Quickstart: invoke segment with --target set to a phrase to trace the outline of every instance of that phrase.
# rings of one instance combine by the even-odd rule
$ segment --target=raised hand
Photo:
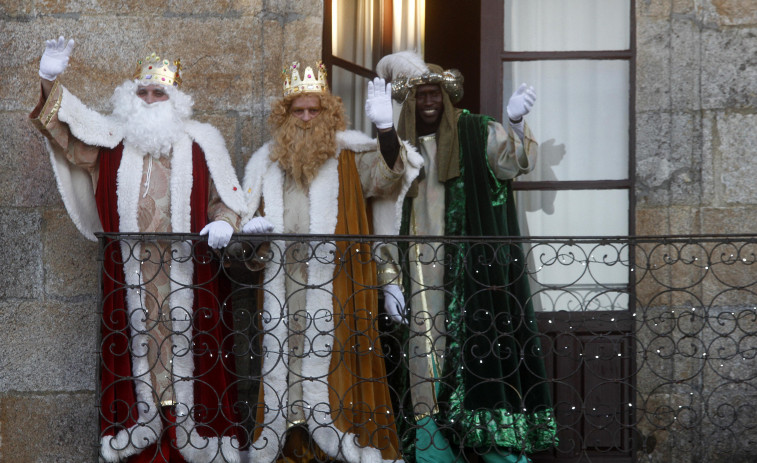
[[[536,99],[534,88],[523,82],[518,89],[511,96],[506,108],[509,119],[514,122],[519,122],[522,118],[524,116],[529,113]]]
[[[71,54],[74,47],[74,40],[70,39],[67,43],[64,37],[60,36],[57,40],[54,39],[46,41],[46,48],[41,58],[39,72],[40,77],[46,80],[53,81],[66,69]]]
[[[367,115],[379,130],[392,128],[393,124],[393,117],[391,95],[391,84],[387,84],[384,79],[376,78],[372,82],[368,81],[367,95],[365,103],[365,110]]]

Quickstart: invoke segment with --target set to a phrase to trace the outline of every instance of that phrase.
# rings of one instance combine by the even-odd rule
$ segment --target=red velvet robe
[[[235,417],[234,358],[231,354],[233,342],[231,304],[227,298],[230,293],[230,284],[215,261],[210,260],[212,251],[204,243],[193,243],[195,260],[193,282],[198,288],[194,292],[192,332],[194,367],[193,383],[194,407],[192,413],[200,435],[206,437],[235,436],[241,441],[243,435]],[[130,331],[126,299],[127,291],[122,263],[121,247],[116,240],[107,239],[105,244],[102,281],[103,296],[100,387],[101,399],[100,417],[102,438],[138,424],[137,402],[130,348]],[[115,233],[119,231],[116,178],[124,146],[120,144],[114,149],[101,148],[98,185],[96,191],[98,213],[105,233]],[[209,222],[207,212],[210,176],[204,155],[198,144],[192,146],[193,176],[191,199],[191,233],[197,233]],[[175,447],[176,428],[170,422],[182,420],[169,414],[164,419],[161,439],[127,461],[186,461]]]

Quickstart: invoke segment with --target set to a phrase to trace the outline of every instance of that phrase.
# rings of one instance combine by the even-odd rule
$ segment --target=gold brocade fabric
[[[140,263],[143,308],[147,333],[144,339],[148,342],[147,357],[150,367],[150,377],[157,403],[170,404],[175,403],[172,382],[172,345],[171,308],[168,300],[171,290],[170,283],[171,243],[163,241],[144,241],[141,248]],[[171,204],[170,187],[171,166],[170,157],[155,159],[148,155],[144,157],[144,164],[137,218],[140,231],[171,232],[170,208]]]

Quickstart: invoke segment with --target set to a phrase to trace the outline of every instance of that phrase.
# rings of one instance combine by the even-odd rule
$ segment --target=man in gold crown
[[[285,461],[397,461],[402,459],[377,327],[378,284],[385,290],[387,310],[398,306],[397,275],[387,272],[379,282],[370,243],[349,241],[273,241],[264,276],[264,299],[261,316],[264,353],[256,429],[250,447],[250,461],[269,462],[278,458]],[[342,99],[329,93],[324,66],[319,62],[315,69],[294,63],[284,71],[284,97],[273,103],[269,123],[273,139],[253,154],[245,169],[244,187],[248,195],[250,219],[242,229],[251,234],[268,232],[325,235],[395,234],[398,230],[402,199],[420,166],[420,158],[414,148],[400,141],[393,127],[390,92],[383,80],[369,82],[365,111],[378,130],[378,141],[356,131],[347,131]]]
[[[216,277],[216,268],[204,243],[147,239],[106,240],[103,277],[101,368],[101,459],[110,462],[238,462],[239,455],[233,408],[235,398],[230,393],[233,367],[222,353],[229,350],[224,281]],[[95,233],[207,233],[209,246],[217,249],[226,246],[247,205],[221,134],[214,127],[191,120],[193,99],[178,89],[181,82],[180,63],[159,58],[154,54],[139,62],[136,74],[117,88],[112,96],[113,113],[106,116],[89,109],[56,80],[65,69],[75,41],[62,38],[48,41],[40,62],[42,97],[29,119],[45,135],[60,194],[73,221],[84,236],[95,241]],[[202,284],[202,291],[191,290],[193,283]]]
[[[464,457],[464,452],[478,455],[487,463],[526,463],[525,453],[551,447],[555,441],[555,423],[522,252],[518,245],[490,243],[486,245],[426,243],[410,246],[405,255],[408,265],[404,287],[412,296],[408,302],[407,370],[398,382],[398,389],[409,391],[403,397],[409,416],[401,422],[416,424],[406,435],[406,453],[414,455],[418,463],[452,463]],[[538,145],[524,121],[536,98],[533,89],[524,84],[510,97],[506,110],[509,120],[503,125],[492,119],[453,107],[462,98],[463,76],[456,70],[425,63],[418,54],[408,51],[385,56],[377,64],[377,75],[391,81],[393,95],[402,105],[397,132],[418,147],[424,159],[424,170],[406,196],[401,235],[434,236],[519,236],[511,179],[530,171]]]

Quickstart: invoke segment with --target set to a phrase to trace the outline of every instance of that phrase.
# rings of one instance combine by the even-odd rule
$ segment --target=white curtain
[[[503,68],[503,102],[523,81],[534,86],[537,94],[536,104],[526,119],[540,145],[534,171],[518,180],[537,181],[623,180],[629,177],[629,62],[624,60],[544,60],[540,61],[505,62]],[[630,42],[630,0],[505,0],[504,42],[506,51],[583,51],[628,49]],[[628,261],[627,251],[616,252],[610,249],[595,249],[590,246],[576,245],[556,250],[548,246],[530,247],[529,263],[535,277],[532,287],[537,310],[622,310],[628,307],[628,297],[613,290],[623,288],[628,283],[628,266],[617,261]],[[518,191],[517,200],[523,234],[533,236],[623,236],[629,233],[628,213],[629,201],[628,189],[612,190],[566,190]],[[571,294],[555,288],[571,284]]]
[[[399,0],[393,2],[393,28],[392,47],[394,52],[412,49],[423,55],[424,50],[425,22],[425,0]]]
[[[332,0],[332,53],[338,57],[369,69],[376,69],[373,60],[374,52],[380,45],[373,39],[378,36],[374,30],[376,6],[380,6],[381,0]],[[413,49],[422,53],[425,21],[425,0],[395,0],[393,4],[392,45],[394,51]],[[367,133],[373,133],[373,126],[364,114],[364,105],[367,79],[334,65],[332,69],[332,92],[342,98],[346,111],[351,123],[349,127]]]
[[[374,5],[377,0],[332,0],[332,54],[340,58],[370,69],[374,67],[373,59],[374,35]],[[332,69],[332,92],[341,97],[352,128],[370,133],[371,129],[370,121],[366,118],[363,107],[367,83],[366,79],[335,66]]]

